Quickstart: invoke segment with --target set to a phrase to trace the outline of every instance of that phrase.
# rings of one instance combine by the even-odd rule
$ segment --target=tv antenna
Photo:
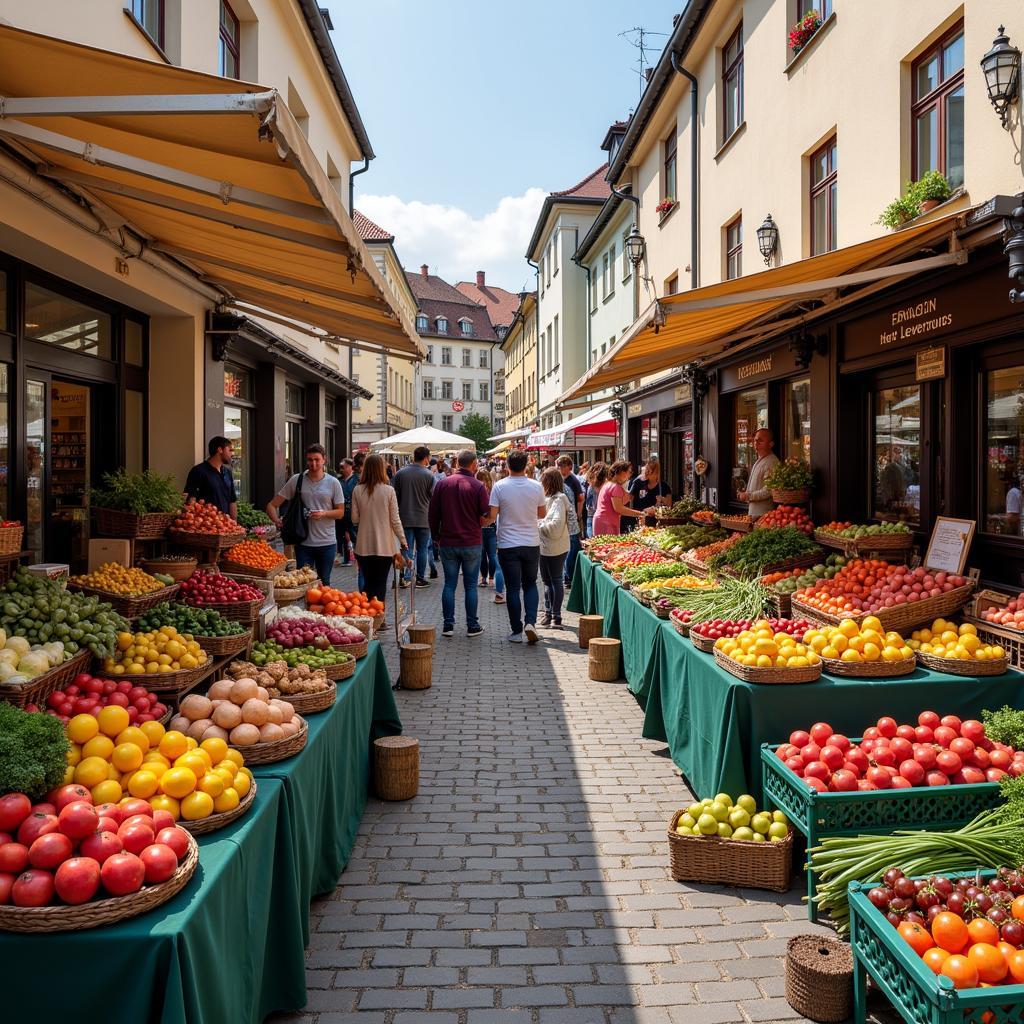
[[[668,33],[648,30],[641,26],[635,26],[618,33],[619,37],[623,38],[638,51],[636,63],[636,72],[638,76],[641,95],[646,85],[646,76],[645,72],[648,65],[648,53],[653,51],[650,41],[652,37],[668,37]]]

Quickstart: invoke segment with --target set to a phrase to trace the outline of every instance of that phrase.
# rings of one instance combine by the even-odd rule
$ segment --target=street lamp
[[[639,232],[635,223],[625,241],[625,249],[627,256],[634,268],[637,268],[644,259],[645,249],[645,240]]]
[[[664,308],[659,300],[655,300],[655,307],[652,318],[652,322],[656,335],[667,322],[667,316]]]
[[[760,227],[756,231],[759,249],[764,259],[766,265],[770,265],[772,258],[777,248],[779,231],[770,213],[769,213]]]
[[[1010,44],[1002,24],[991,48],[980,61],[985,77],[989,99],[1000,118],[1004,129],[1008,127],[1009,110],[1019,93],[1021,58],[1021,51]]]

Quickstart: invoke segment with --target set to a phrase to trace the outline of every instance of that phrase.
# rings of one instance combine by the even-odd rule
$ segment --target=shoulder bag
[[[305,543],[308,537],[308,525],[306,519],[306,510],[301,499],[301,490],[303,475],[301,472],[297,477],[296,490],[294,497],[289,502],[282,518],[281,534],[283,543],[292,545]]]

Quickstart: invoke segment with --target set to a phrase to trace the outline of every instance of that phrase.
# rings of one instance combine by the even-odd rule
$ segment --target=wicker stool
[[[621,641],[613,638],[595,637],[590,640],[588,647],[589,653],[589,678],[596,681],[612,682],[618,680],[620,675]]]
[[[417,795],[419,779],[419,743],[417,739],[405,736],[388,736],[375,740],[373,746],[373,774],[376,795],[382,800],[393,801],[409,800]]]
[[[409,624],[407,628],[410,643],[415,644],[423,644],[428,646],[433,649],[435,645],[436,626],[432,624]]]
[[[580,615],[578,622],[578,640],[580,649],[588,650],[589,641],[595,637],[600,637],[603,632],[603,616],[599,615]]]
[[[838,1022],[846,1020],[852,1012],[853,957],[850,945],[833,939],[812,935],[803,935],[790,938],[787,949],[785,983],[786,999],[793,1009],[811,1020],[822,1022]]]
[[[400,645],[400,673],[399,678],[402,688],[420,690],[430,688],[432,684],[432,664],[433,648],[426,644],[415,644],[411,643]]]

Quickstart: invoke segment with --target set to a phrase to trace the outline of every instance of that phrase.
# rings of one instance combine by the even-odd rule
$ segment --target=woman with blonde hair
[[[546,516],[537,522],[540,538],[540,550],[539,567],[544,586],[545,612],[540,625],[562,627],[561,608],[564,595],[564,585],[563,578],[566,558],[570,545],[569,522],[569,502],[565,492],[565,485],[560,470],[551,466],[542,473],[540,482],[545,496]]]
[[[360,483],[355,487],[352,497],[352,520],[358,527],[355,552],[365,579],[365,591],[369,597],[386,600],[387,580],[396,554],[400,552],[407,559],[408,550],[405,532],[401,522],[395,490],[388,482],[384,460],[379,454],[369,454],[364,462]]]
[[[493,583],[495,591],[494,604],[505,604],[504,589],[504,578],[497,556],[497,529],[496,522],[482,528],[481,578],[480,584],[483,588]],[[492,475],[487,469],[480,469],[475,478],[484,484],[489,498],[494,482]]]

